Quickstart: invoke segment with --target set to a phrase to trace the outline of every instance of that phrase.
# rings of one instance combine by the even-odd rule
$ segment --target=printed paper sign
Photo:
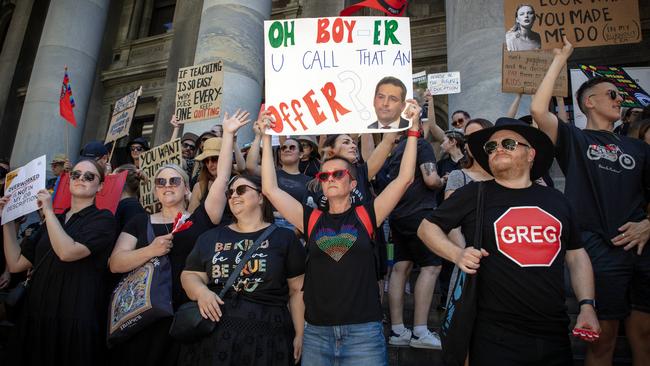
[[[105,144],[119,139],[128,135],[137,104],[138,98],[142,93],[142,86],[139,89],[117,100],[115,105],[105,140]]]
[[[624,107],[637,107],[642,108],[650,104],[650,97],[648,93],[630,77],[626,71],[619,67],[605,66],[579,65],[580,68],[587,77],[591,79],[597,76],[601,76],[610,79],[612,83],[616,86],[623,99],[621,106]]]
[[[140,155],[141,169],[149,179],[146,183],[140,186],[140,201],[145,210],[149,213],[159,212],[161,207],[154,195],[154,175],[159,168],[166,164],[175,164],[181,167],[181,146],[180,139],[175,140],[155,147],[149,150],[144,152]]]
[[[428,74],[428,88],[432,95],[436,95],[455,94],[461,92],[460,72],[449,72],[445,73]]]
[[[427,83],[427,76],[425,70],[417,73],[413,74],[412,78],[413,82],[413,99],[417,100],[421,106],[425,101],[424,95],[428,86]]]
[[[511,93],[534,94],[544,77],[548,68],[553,60],[553,52],[549,50],[538,50],[532,51],[510,52],[506,51],[504,46],[502,62],[502,91],[506,93]],[[561,96],[566,97],[568,94],[568,79],[566,66],[565,64],[554,85],[553,92],[553,96]]]
[[[179,69],[175,105],[175,115],[178,122],[183,123],[194,122],[219,117],[221,109],[220,107],[223,94],[223,80],[224,76],[223,65],[223,61],[219,61],[202,64]]]
[[[95,204],[97,208],[110,210],[114,214],[115,214],[128,173],[127,170],[116,174],[110,174],[106,176],[102,185],[102,189],[96,194]],[[53,209],[56,214],[62,214],[70,207],[71,203],[70,181],[69,172],[63,172],[60,177],[53,201]]]
[[[504,14],[505,40],[508,51],[524,51],[538,49],[550,49],[563,46],[563,35],[576,47],[585,47],[616,44],[637,43],[641,41],[641,26],[639,14],[639,0],[594,1],[566,0],[559,1],[553,0],[533,0],[523,2],[519,0],[504,0]]]
[[[412,97],[412,57],[410,39],[410,24],[408,18],[364,17],[332,17],[269,21],[264,22],[265,48],[265,95],[266,107],[276,120],[275,128],[270,134],[283,135],[317,135],[335,133],[358,133],[387,131],[378,129],[384,126],[395,129],[407,129],[411,122],[400,117],[405,105],[404,100]],[[374,89],[378,89],[377,98]]]
[[[1,225],[12,221],[17,218],[38,210],[38,208],[36,196],[39,190],[46,188],[46,156],[44,155],[33,160],[24,166],[8,173],[5,179],[5,195],[10,195],[10,201],[3,207]]]

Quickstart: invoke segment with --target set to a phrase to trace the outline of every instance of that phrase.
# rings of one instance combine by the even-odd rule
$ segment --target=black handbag
[[[19,283],[16,287],[11,290],[5,299],[4,303],[11,307],[15,307],[21,303],[25,296],[30,285],[30,281],[33,276],[44,261],[51,252],[53,248],[50,248],[46,253],[39,261],[32,271],[30,275],[25,281]]]
[[[445,365],[458,366],[463,366],[469,349],[477,311],[477,300],[478,296],[477,285],[477,273],[471,276],[459,269],[443,320],[440,331],[442,346],[442,357]],[[485,182],[479,182],[476,212],[476,224],[473,245],[476,249],[481,249],[482,241],[484,210]]]
[[[172,316],[174,312],[172,304],[172,277],[171,262],[167,256],[153,257],[141,266],[131,271],[123,277],[112,293],[109,309],[107,336],[107,345],[111,347],[125,341],[159,319]],[[147,238],[150,244],[155,238],[151,222],[148,220],[147,231]]]
[[[216,325],[212,320],[203,318],[196,301],[190,301],[180,306],[176,311],[169,333],[172,337],[182,342],[192,342],[208,335],[213,332]],[[226,294],[238,278],[245,265],[264,240],[278,227],[272,223],[255,241],[232,272],[219,294],[219,298],[223,299]]]

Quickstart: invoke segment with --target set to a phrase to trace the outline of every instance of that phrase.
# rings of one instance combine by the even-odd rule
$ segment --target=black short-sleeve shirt
[[[538,334],[566,334],[569,321],[566,311],[564,285],[564,257],[567,250],[579,249],[583,245],[569,204],[560,191],[535,184],[525,189],[512,189],[504,187],[492,180],[485,183],[485,211],[482,229],[483,240],[482,246],[490,255],[482,258],[478,272],[478,318],[498,323],[515,330]],[[457,190],[435,210],[427,220],[437,225],[447,233],[459,225],[469,244],[474,243],[476,219],[476,206],[478,183],[472,182]]]
[[[277,169],[276,172],[277,176],[278,186],[280,188],[284,191],[290,194],[293,198],[302,203],[304,203],[305,199],[307,195],[307,183],[312,179],[307,176],[301,173],[296,174],[292,174],[288,173],[281,169]]]
[[[625,223],[631,221],[639,221],[645,217],[646,205],[650,196],[650,146],[641,141],[607,131],[583,130],[559,120],[556,148],[556,157],[561,169],[566,177],[565,194],[575,212],[580,229],[598,233],[606,239],[610,239],[619,234],[618,228]]]
[[[324,211],[310,235],[306,235],[308,256],[306,268],[304,286],[305,318],[310,324],[326,326],[363,323],[382,320],[382,314],[376,272],[374,247],[364,226],[357,216],[353,206],[345,212],[340,214],[330,214]],[[377,227],[373,203],[373,201],[364,205],[373,226]],[[313,209],[304,205],[304,227],[307,232],[309,218]]]
[[[173,246],[168,254],[171,263],[172,271],[172,300],[175,309],[185,302],[189,301],[180,283],[180,275],[185,265],[186,258],[193,248],[197,239],[201,234],[215,226],[211,221],[207,213],[203,204],[201,204],[188,219],[194,223],[189,229],[176,234],[173,239]],[[147,235],[147,228],[149,217],[147,214],[140,214],[127,223],[122,231],[137,238],[136,250],[142,248],[150,244]],[[154,235],[159,236],[166,235],[171,232],[173,228],[173,224],[152,224]]]
[[[287,304],[289,291],[287,279],[304,274],[305,262],[305,250],[293,231],[278,227],[261,244],[242,271],[234,286],[241,286],[240,294],[251,301],[274,306],[282,306]],[[185,270],[190,271],[205,272],[208,277],[208,287],[216,293],[220,292],[234,269],[249,248],[265,229],[249,233],[236,232],[227,226],[219,226],[206,232],[199,237],[194,248],[187,258]]]

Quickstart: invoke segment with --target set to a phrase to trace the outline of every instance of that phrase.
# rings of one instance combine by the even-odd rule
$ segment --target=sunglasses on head
[[[231,188],[227,189],[225,193],[228,200],[229,199],[234,195],[235,192],[238,196],[242,196],[249,189],[259,192],[259,189],[256,188],[249,185],[243,184],[235,188],[235,189]]]
[[[182,146],[184,148],[194,150],[196,149],[196,146],[191,144],[185,143],[183,143]]]
[[[341,179],[345,176],[350,174],[348,169],[342,169],[338,170],[330,171],[319,172],[316,174],[316,178],[321,182],[327,182],[332,176],[335,180],[339,180]]]
[[[172,177],[168,179],[159,177],[154,179],[154,183],[157,188],[163,188],[168,185],[167,184],[169,181],[169,186],[173,187],[177,187],[181,185],[183,181],[182,177]]]
[[[288,149],[290,151],[294,151],[298,148],[297,147],[296,145],[282,145],[280,149],[281,149],[282,152],[286,151]]]
[[[518,145],[521,145],[530,148],[530,145],[522,143],[510,138],[504,138],[500,143],[502,147],[506,150],[510,151],[514,151]],[[483,147],[484,151],[489,155],[493,153],[497,150],[499,143],[493,140],[485,143]]]
[[[611,100],[616,100],[620,95],[620,93],[616,90],[610,90],[606,92],[605,95],[608,95]],[[592,94],[588,97],[594,96],[599,94]]]
[[[141,146],[131,146],[130,150],[132,151],[136,151],[140,152],[144,150],[145,149]]]
[[[81,180],[86,182],[90,182],[94,181],[97,176],[97,174],[87,171],[82,173],[82,172],[78,170],[75,170],[70,173],[70,177],[72,180],[76,180],[81,179]]]

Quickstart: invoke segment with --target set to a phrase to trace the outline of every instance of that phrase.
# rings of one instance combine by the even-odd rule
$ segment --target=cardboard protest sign
[[[427,87],[427,76],[425,71],[421,71],[412,75],[413,85],[413,99],[417,100],[421,106],[424,102],[424,97]]]
[[[140,160],[141,164],[140,168],[148,178],[147,183],[140,186],[140,202],[147,212],[152,213],[159,212],[161,207],[154,195],[154,191],[155,187],[153,182],[156,171],[165,164],[172,164],[181,165],[181,146],[180,139],[175,140],[158,146],[144,152],[140,156]]]
[[[409,18],[363,17],[335,18],[331,17],[268,21],[264,22],[265,46],[265,97],[266,107],[275,118],[276,124],[270,134],[283,135],[317,135],[333,133],[357,133],[387,131],[377,129],[379,125],[391,123],[399,129],[407,129],[411,122],[399,118],[405,106],[402,97],[409,99],[412,95],[412,59]],[[388,105],[383,106],[380,98],[375,99],[375,91],[380,80],[391,76],[391,83],[383,83],[381,96],[385,100],[392,98]],[[377,113],[379,109],[381,117],[378,122]]]
[[[131,123],[133,119],[138,99],[138,98],[142,93],[142,86],[138,89],[117,100],[115,104],[105,140],[105,144],[119,139],[128,135]]]
[[[460,93],[461,91],[460,72],[448,72],[444,73],[428,74],[428,88],[432,95],[438,95],[453,94]]]
[[[110,174],[105,177],[102,188],[96,195],[95,204],[97,208],[110,210],[114,214],[115,214],[128,173],[127,170],[116,174]],[[71,205],[70,178],[68,171],[61,174],[55,195],[53,199],[53,209],[56,214],[63,214]]]
[[[220,107],[223,93],[223,82],[224,74],[222,61],[211,62],[179,69],[175,105],[175,115],[178,122],[183,123],[194,122],[218,117],[221,111]]]
[[[33,160],[27,164],[15,170],[8,173],[5,179],[5,195],[10,196],[10,201],[3,207],[1,222],[2,225],[15,219],[22,216],[38,210],[38,206],[36,198],[38,191],[46,188],[46,156],[44,155]]]
[[[617,44],[636,43],[641,41],[641,26],[639,12],[639,0],[594,1],[570,0],[533,0],[529,1],[513,0],[504,0],[504,26],[506,31],[505,38],[508,51],[524,51],[536,49],[550,49],[563,46],[563,35],[576,47],[586,47]]]
[[[549,50],[541,50],[514,52],[507,52],[503,47],[502,70],[502,91],[506,93],[511,93],[534,94],[545,75],[548,68],[552,62],[553,58],[553,52]],[[568,96],[568,81],[566,65],[565,64],[554,85],[553,92],[553,96]]]
[[[639,85],[633,79],[626,71],[619,67],[605,66],[579,65],[580,68],[589,79],[599,76],[607,78],[616,86],[623,99],[621,106],[624,107],[640,107],[642,108],[650,104],[650,95]]]

